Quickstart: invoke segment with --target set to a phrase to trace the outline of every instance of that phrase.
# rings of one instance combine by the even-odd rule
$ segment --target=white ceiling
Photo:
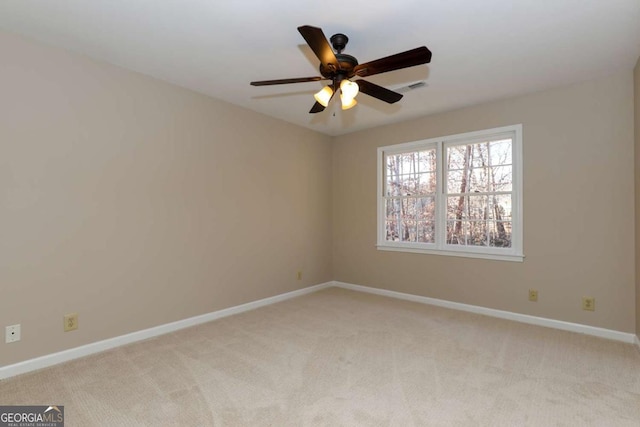
[[[640,0],[634,0],[352,0],[347,2],[282,0],[272,2],[261,0],[230,1],[218,0],[1,0],[0,5],[0,29],[30,37],[158,78],[332,136],[434,113],[599,77],[624,69],[631,70],[640,54]],[[427,86],[405,92],[401,102],[389,105],[363,94],[358,95],[359,104],[351,110],[341,111],[336,100],[322,113],[312,115],[308,112],[314,102],[312,95],[322,87],[322,82],[314,82],[252,88],[250,81],[319,75],[317,60],[296,29],[300,24],[321,27],[327,37],[338,32],[346,33],[350,40],[344,52],[353,55],[362,63],[425,45],[434,53],[431,64],[372,76],[366,79],[394,90],[424,80]]]

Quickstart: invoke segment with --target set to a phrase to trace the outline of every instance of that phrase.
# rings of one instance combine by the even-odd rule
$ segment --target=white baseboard
[[[0,380],[51,366],[134,342],[140,341],[228,316],[244,312],[317,291],[332,286],[331,281],[267,298],[193,317],[147,329],[108,339],[28,360],[14,364],[0,367]]]
[[[638,348],[639,350],[640,348],[640,338],[639,336],[635,336],[635,343]],[[640,332],[640,331],[638,332],[639,334]]]
[[[635,343],[640,349],[640,341],[636,335],[612,330],[510,312],[437,299],[347,283],[332,281],[240,305],[193,317],[97,342],[51,354],[10,365],[0,367],[0,380],[21,374],[33,371],[135,342],[147,339],[228,316],[241,313],[289,299],[318,291],[332,286],[384,296],[464,311],[525,323],[585,334],[630,343]]]
[[[595,336],[628,343],[638,343],[638,337],[634,334],[585,325],[539,317],[499,310],[454,302],[382,289],[334,281],[332,285],[337,287],[416,302],[469,312],[525,323]]]

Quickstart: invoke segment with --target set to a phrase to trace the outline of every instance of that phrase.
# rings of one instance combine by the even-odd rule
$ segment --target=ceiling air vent
[[[416,81],[418,82],[411,83],[395,89],[393,89],[397,92],[401,93],[405,93],[411,90],[414,90],[423,87],[427,86],[427,83],[424,81]]]

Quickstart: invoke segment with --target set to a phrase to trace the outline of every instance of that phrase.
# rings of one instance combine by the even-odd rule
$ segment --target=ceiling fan
[[[319,69],[321,76],[258,81],[250,82],[254,86],[259,86],[298,83],[325,80],[331,80],[330,84],[314,95],[316,101],[309,113],[317,113],[323,111],[339,88],[343,111],[358,104],[354,97],[361,92],[390,104],[400,101],[403,95],[362,79],[351,81],[353,77],[364,77],[423,64],[430,62],[432,54],[430,50],[424,46],[369,62],[360,65],[355,57],[342,53],[348,42],[348,37],[340,33],[334,35],[330,38],[335,54],[321,28],[306,25],[298,27],[298,30],[320,61]]]

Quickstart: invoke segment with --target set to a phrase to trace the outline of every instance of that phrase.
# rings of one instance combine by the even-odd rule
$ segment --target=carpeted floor
[[[319,292],[21,376],[0,381],[0,404],[64,404],[67,426],[478,426],[587,426],[640,426],[640,351],[633,345],[336,288],[330,288]]]

